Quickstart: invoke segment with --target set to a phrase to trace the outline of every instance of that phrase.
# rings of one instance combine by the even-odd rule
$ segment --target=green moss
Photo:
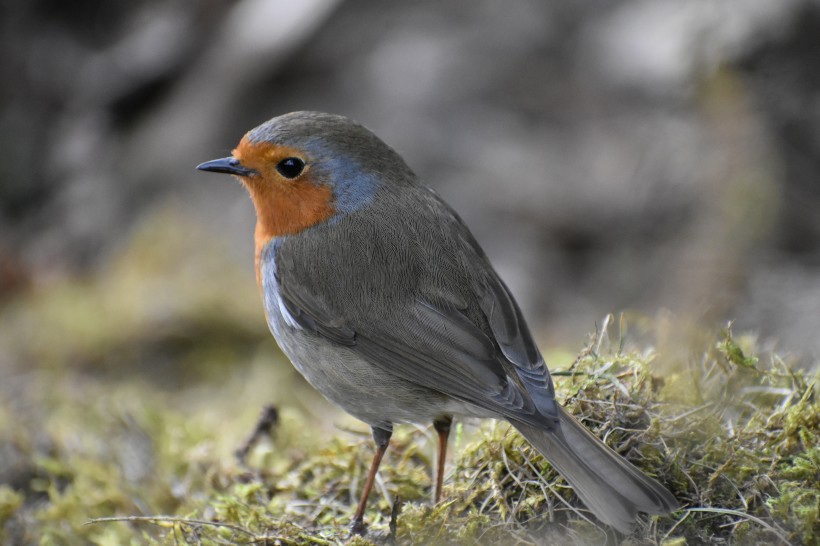
[[[754,369],[758,362],[758,357],[747,357],[739,342],[733,336],[731,330],[731,325],[721,332],[721,340],[717,342],[716,346],[721,354],[728,362],[737,366],[741,366]]]
[[[4,527],[5,523],[15,515],[22,504],[24,499],[22,495],[6,485],[0,485],[0,530]],[[0,538],[2,538],[3,534],[0,534]]]
[[[255,543],[266,539],[288,544],[340,544],[348,540],[346,529],[374,448],[367,432],[318,438],[308,432],[304,416],[285,409],[274,437],[251,450],[251,471],[234,465],[228,451],[238,443],[238,437],[216,450],[216,444],[225,441],[196,417],[181,414],[139,385],[120,389],[94,381],[61,386],[89,402],[65,406],[51,396],[41,404],[47,418],[41,431],[49,437],[43,444],[16,431],[16,444],[30,449],[31,477],[22,490],[0,487],[0,522],[31,519],[37,524],[25,531],[42,544],[100,544]],[[567,396],[567,408],[632,462],[664,482],[686,507],[675,515],[651,518],[625,544],[787,540],[795,544],[817,543],[820,496],[820,416],[814,384],[774,356],[751,367],[749,356],[737,361],[736,343],[727,329],[697,357],[697,370],[660,377],[657,354],[651,350],[592,351],[592,343],[560,377],[557,388]],[[400,544],[490,543],[515,540],[522,544],[617,541],[616,535],[593,522],[559,475],[508,424],[489,421],[476,428],[459,424],[453,438],[453,458],[445,489],[445,502],[429,505],[434,438],[429,430],[398,427],[380,474],[386,489],[374,492],[367,514],[374,542],[384,541],[395,500],[401,499],[395,539]],[[141,516],[124,522],[87,521],[111,516]],[[693,398],[691,378],[698,377],[697,396]],[[350,544],[371,544],[368,539],[355,538]],[[26,508],[26,499],[45,499]],[[154,519],[155,514],[173,515],[173,519]]]

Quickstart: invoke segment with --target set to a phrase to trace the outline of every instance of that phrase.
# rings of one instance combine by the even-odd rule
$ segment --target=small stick
[[[278,422],[278,410],[272,405],[266,405],[263,409],[254,429],[247,439],[243,443],[240,448],[235,451],[235,455],[239,463],[244,466],[246,463],[247,456],[250,451],[264,435],[270,435],[273,428]]]

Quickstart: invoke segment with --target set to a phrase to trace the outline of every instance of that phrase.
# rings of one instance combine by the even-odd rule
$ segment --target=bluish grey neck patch
[[[348,214],[357,210],[371,202],[378,188],[379,183],[375,174],[365,172],[361,167],[351,160],[344,158],[335,158],[322,161],[320,168],[326,171],[325,175],[331,180],[334,194],[334,206],[337,212],[332,221],[336,221],[339,214]]]
[[[339,214],[345,214],[353,212],[370,203],[380,184],[375,169],[369,168],[358,160],[353,158],[351,151],[345,149],[344,142],[339,143],[335,146],[329,146],[325,139],[317,137],[311,137],[306,140],[302,147],[309,155],[316,178],[330,181],[334,195],[334,206],[337,212],[331,222],[337,221]]]

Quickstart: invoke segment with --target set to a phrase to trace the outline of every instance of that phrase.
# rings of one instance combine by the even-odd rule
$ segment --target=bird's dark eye
[[[276,166],[277,171],[285,178],[292,179],[300,175],[304,168],[305,164],[301,159],[294,157],[289,157],[280,161]]]

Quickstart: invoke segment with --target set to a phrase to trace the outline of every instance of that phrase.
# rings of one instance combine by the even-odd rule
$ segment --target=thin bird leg
[[[438,504],[441,499],[442,486],[448,439],[450,432],[453,418],[449,415],[443,415],[434,420],[433,425],[438,434],[439,438],[438,460],[436,481],[435,490],[435,503]]]
[[[360,500],[351,525],[351,533],[355,535],[364,535],[366,530],[364,525],[363,518],[369,494],[374,484],[375,477],[392,435],[392,430],[375,427],[371,427],[374,440],[376,444],[376,450]]]

